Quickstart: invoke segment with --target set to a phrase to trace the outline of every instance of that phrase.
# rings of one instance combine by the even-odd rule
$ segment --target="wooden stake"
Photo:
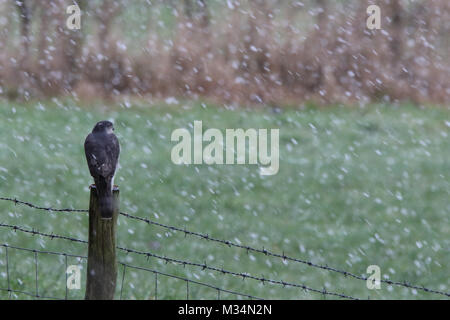
[[[119,212],[119,191],[118,187],[114,187],[113,194],[113,215],[112,219],[102,219],[98,206],[98,197],[95,185],[91,185],[90,190],[89,223],[88,266],[87,267],[86,289],[85,300],[113,300],[115,291],[117,275],[116,250],[116,240],[117,220]]]

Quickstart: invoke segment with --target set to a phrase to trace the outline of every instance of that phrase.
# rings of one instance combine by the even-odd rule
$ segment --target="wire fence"
[[[334,267],[317,264],[307,260],[289,256],[284,253],[276,253],[264,248],[257,248],[240,244],[232,241],[215,238],[206,233],[201,233],[174,226],[163,224],[149,219],[121,212],[121,216],[175,232],[180,232],[185,235],[216,243],[231,248],[235,248],[279,259],[305,265],[309,267],[339,274],[345,277],[367,282],[369,278],[365,276]],[[211,266],[205,262],[201,263],[169,257],[125,247],[117,246],[117,249],[129,254],[134,254],[150,258],[155,258],[164,262],[184,266],[190,266],[204,270],[208,270],[219,274],[247,279],[265,284],[269,284],[300,289],[306,292],[346,299],[357,300],[358,298],[347,294],[330,291],[326,289],[316,289],[301,283],[288,282],[283,280],[267,278],[263,276],[256,276],[246,272],[240,272],[224,269],[223,267]],[[218,287],[213,285],[147,268],[132,265],[122,262],[118,262],[122,267],[122,282],[119,296],[122,298],[124,278],[127,269],[134,269],[152,273],[155,277],[155,294],[157,298],[157,276],[162,276],[177,279],[186,283],[186,298],[189,298],[189,283],[207,287],[216,290],[219,298],[221,292],[233,294],[247,299],[262,299],[254,296]],[[37,230],[15,225],[0,223],[0,228],[7,228],[14,231],[54,239],[66,240],[87,245],[88,241],[58,234],[41,232]],[[388,285],[418,290],[427,293],[450,297],[450,293],[412,284],[407,281],[402,282],[385,279],[378,280]],[[0,197],[0,200],[12,202],[16,205],[24,205],[34,209],[52,212],[87,213],[87,209],[58,209],[40,206],[13,198]],[[3,247],[34,252],[36,261],[36,293],[18,292],[39,298],[46,298],[38,295],[38,278],[37,253],[43,253],[87,258],[85,257],[62,253],[48,252],[9,246],[3,243]],[[9,271],[8,273],[8,288],[0,288],[0,291],[6,291],[13,292],[9,285]]]
[[[36,298],[41,299],[64,300],[68,300],[67,274],[66,276],[64,285],[66,289],[64,298],[41,295],[39,289],[39,279],[38,254],[44,254],[62,256],[65,258],[65,266],[67,271],[68,266],[68,262],[67,258],[70,257],[87,260],[87,256],[69,254],[60,252],[39,250],[19,247],[10,245],[3,243],[0,247],[5,248],[6,273],[7,281],[7,288],[0,287],[0,291],[8,292],[10,295],[10,299],[12,293],[24,294]],[[13,289],[11,285],[10,266],[10,258],[9,251],[10,249],[32,253],[34,257],[35,273],[34,282],[35,288],[34,292]],[[186,283],[186,299],[189,299],[189,283],[215,290],[217,293],[217,298],[220,300],[221,293],[226,293],[253,300],[263,300],[262,298],[226,289],[209,284],[170,274],[152,269],[132,265],[119,261],[118,264],[122,266],[122,273],[120,289],[120,299],[122,300],[126,268],[144,271],[154,274],[155,278],[155,288],[154,295],[156,300],[158,297],[158,275],[182,281]]]

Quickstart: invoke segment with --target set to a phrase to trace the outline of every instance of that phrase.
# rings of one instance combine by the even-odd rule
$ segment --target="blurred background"
[[[82,98],[114,97],[122,95],[142,96],[158,98],[181,97],[189,99],[206,98],[222,103],[239,103],[283,105],[312,100],[321,104],[411,101],[417,103],[442,103],[450,101],[450,81],[449,72],[450,2],[446,0],[341,0],[337,1],[323,0],[296,1],[266,0],[241,1],[233,0],[151,0],[78,1],[82,13],[81,30],[72,31],[64,26],[67,19],[66,8],[73,2],[66,0],[42,1],[23,0],[19,1],[0,0],[0,94],[9,98],[64,95]],[[381,6],[381,30],[370,30],[366,27],[367,9],[371,3]]]

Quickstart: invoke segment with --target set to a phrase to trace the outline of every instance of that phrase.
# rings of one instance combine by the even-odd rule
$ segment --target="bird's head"
[[[112,122],[108,121],[99,121],[95,126],[92,132],[95,133],[101,133],[112,134],[114,130],[114,127]]]

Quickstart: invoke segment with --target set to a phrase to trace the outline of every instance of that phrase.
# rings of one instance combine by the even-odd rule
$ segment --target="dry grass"
[[[101,12],[92,8],[93,29],[86,35],[61,29],[65,17],[58,8],[64,7],[66,0],[54,0],[50,10],[35,7],[33,19],[38,21],[37,34],[30,36],[31,54],[23,55],[24,45],[16,41],[16,46],[0,52],[0,85],[9,97],[22,96],[29,97],[73,94],[82,97],[114,97],[122,94],[157,97],[208,98],[224,103],[263,103],[276,105],[313,100],[320,103],[364,103],[382,100],[391,101],[413,101],[417,103],[448,103],[450,99],[450,60],[447,53],[450,15],[450,3],[445,0],[433,0],[406,5],[401,0],[353,1],[345,8],[336,12],[335,2],[325,0],[317,1],[319,7],[309,8],[313,15],[311,28],[300,32],[296,24],[308,9],[291,6],[278,7],[275,1],[254,0],[233,10],[222,10],[219,15],[198,19],[185,17],[181,10],[171,39],[164,38],[150,27],[146,42],[138,53],[131,53],[123,47],[124,36],[113,27],[115,19],[123,8],[104,1]],[[366,27],[366,7],[374,2],[382,7],[382,30],[369,31]],[[2,48],[14,42],[14,36],[2,33],[0,39]],[[10,5],[2,1],[3,10]]]

